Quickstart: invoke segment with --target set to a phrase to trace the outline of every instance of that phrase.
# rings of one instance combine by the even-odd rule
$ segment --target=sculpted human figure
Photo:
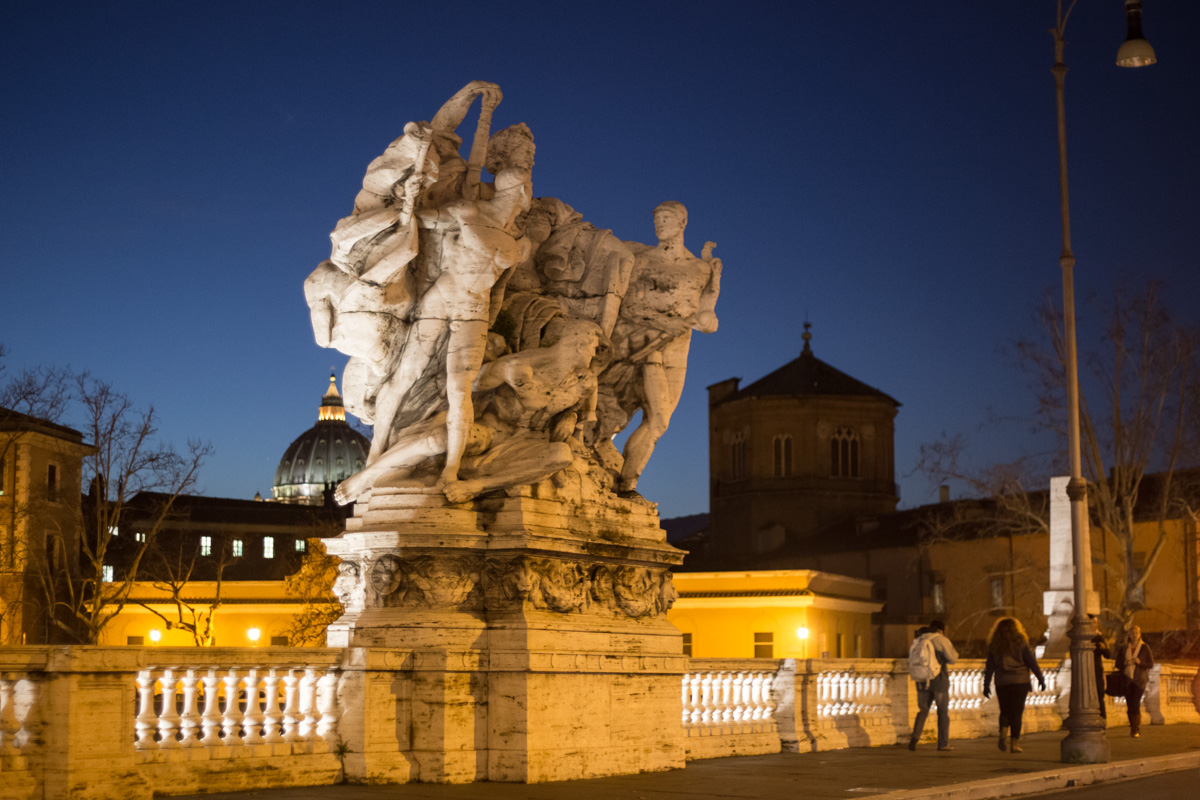
[[[595,324],[582,320],[561,319],[549,325],[548,345],[507,355],[482,366],[475,388],[481,415],[468,431],[464,455],[469,477],[446,487],[450,499],[456,503],[492,489],[535,482],[572,464],[573,452],[565,440],[576,433],[576,427],[594,417],[597,388],[596,375],[608,364],[609,344]],[[444,412],[410,427],[395,438],[387,453],[338,485],[334,498],[343,505],[360,499],[365,492],[378,485],[410,485],[409,477],[418,465],[447,452],[448,435]]]
[[[496,174],[494,196],[489,200],[457,200],[423,215],[423,222],[440,233],[440,274],[419,299],[398,368],[381,386],[376,399],[375,432],[367,464],[377,461],[391,445],[394,416],[411,388],[420,380],[432,358],[444,352],[447,449],[440,487],[455,482],[474,414],[470,391],[484,357],[492,308],[492,290],[503,273],[528,257],[529,242],[518,238],[514,219],[529,207],[534,146],[531,132],[522,124],[496,134],[491,146],[505,158]]]
[[[621,430],[636,409],[642,409],[642,421],[626,442],[617,490],[624,494],[634,494],[639,478],[682,395],[692,329],[711,334],[718,328],[715,306],[720,289],[721,261],[711,256],[715,243],[707,242],[699,259],[683,245],[688,213],[682,204],[668,200],[654,209],[654,221],[658,244],[653,247],[630,242],[636,258],[613,334],[617,361],[602,378],[602,387],[620,408],[603,411],[597,448],[612,447],[610,437]]]
[[[418,251],[418,235],[414,211],[422,191],[438,178],[438,163],[430,151],[432,131],[427,123],[408,123],[404,135],[391,144],[383,154],[370,163],[351,215],[339,221],[331,235],[332,255],[309,276],[304,287],[317,343],[366,361],[374,375],[385,374],[395,340],[403,338],[404,321],[413,301],[406,268]]]

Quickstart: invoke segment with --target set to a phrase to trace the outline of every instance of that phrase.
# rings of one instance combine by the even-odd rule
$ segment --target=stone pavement
[[[1065,733],[1061,731],[1030,734],[1022,740],[1024,754],[999,752],[994,738],[952,741],[953,750],[939,753],[933,744],[922,744],[915,753],[902,746],[863,748],[814,753],[734,757],[691,762],[685,770],[535,785],[488,783],[460,785],[412,784],[385,786],[334,786],[253,791],[189,796],[195,800],[329,800],[435,798],[450,800],[595,800],[614,798],[633,800],[683,800],[687,798],[801,798],[811,800],[841,798],[978,800],[1043,792],[1064,787],[1177,770],[1200,768],[1200,725],[1143,726],[1141,739],[1130,738],[1126,727],[1109,730],[1113,761],[1102,765],[1066,765],[1059,762],[1059,745]]]

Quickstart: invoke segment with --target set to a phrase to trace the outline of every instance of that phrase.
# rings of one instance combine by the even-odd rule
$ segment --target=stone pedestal
[[[342,536],[328,542],[328,551],[344,559],[337,590],[348,612],[329,629],[328,645],[384,647],[411,655],[411,778],[426,782],[506,781],[543,782],[677,768],[684,764],[680,722],[680,680],[685,667],[680,635],[664,616],[674,597],[669,570],[684,554],[667,544],[652,505],[611,497],[577,503],[535,498],[531,493],[447,506],[443,495],[376,489],[365,509],[361,505]]]
[[[1074,562],[1072,541],[1070,501],[1067,495],[1068,476],[1050,478],[1050,534],[1049,538],[1050,558],[1049,588],[1044,593],[1044,613],[1048,619],[1047,641],[1044,656],[1048,658],[1066,658],[1070,647],[1069,631],[1074,613]],[[1099,614],[1099,594],[1094,590],[1088,590],[1086,614]]]

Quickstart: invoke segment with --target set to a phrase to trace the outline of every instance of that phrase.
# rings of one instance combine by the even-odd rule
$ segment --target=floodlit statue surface
[[[681,396],[692,330],[715,331],[721,265],[708,242],[699,258],[684,247],[685,207],[669,200],[653,211],[657,246],[622,241],[589,223],[562,200],[532,197],[533,135],[522,123],[490,135],[491,117],[502,97],[497,85],[475,80],[453,96],[428,122],[414,122],[369,166],[351,213],[331,232],[332,252],[304,283],[316,341],[350,355],[343,383],[348,410],[375,428],[366,469],[342,483],[335,494],[340,503],[369,501],[375,489],[442,495],[453,504],[490,492],[531,490],[536,496],[576,502],[615,493],[635,499],[638,479]],[[482,105],[469,157],[463,160],[456,132],[478,96]],[[611,442],[639,409],[643,418],[620,454]],[[484,167],[495,177],[492,183],[482,181]]]
[[[331,254],[304,283],[316,340],[350,356],[343,383],[346,408],[375,429],[366,467],[337,486],[336,499],[356,506],[343,533],[324,542],[341,561],[334,589],[345,613],[327,629],[327,643],[357,657],[345,688],[397,712],[394,724],[363,729],[348,766],[366,782],[495,780],[535,782],[678,768],[685,762],[679,729],[679,686],[685,663],[680,632],[666,617],[677,597],[669,571],[684,555],[666,542],[654,505],[637,495],[637,482],[681,397],[692,331],[713,332],[721,266],[708,242],[698,258],[685,247],[686,208],[670,201],[653,210],[656,245],[627,242],[588,222],[564,201],[533,196],[534,134],[520,123],[491,134],[491,117],[502,97],[497,85],[475,80],[449,99],[429,122],[411,122],[368,168],[350,214],[333,229]],[[467,159],[456,131],[478,98],[481,109]],[[642,420],[619,453],[612,440],[640,410]],[[398,682],[371,667],[372,659],[404,665]]]

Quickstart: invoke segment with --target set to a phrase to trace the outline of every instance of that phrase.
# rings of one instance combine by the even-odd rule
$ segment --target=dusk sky
[[[329,251],[328,233],[350,209],[367,164],[413,120],[429,120],[445,100],[472,78],[498,82],[504,93],[492,130],[524,121],[538,140],[533,194],[557,197],[622,239],[653,243],[652,207],[670,198],[689,208],[688,246],[696,253],[711,239],[724,263],[718,333],[694,336],[684,397],[638,488],[667,517],[707,511],[706,385],[737,375],[747,384],[800,354],[803,321],[812,321],[815,356],[902,401],[896,424],[896,469],[903,507],[935,501],[937,488],[912,472],[921,443],[962,431],[979,461],[1006,460],[1046,445],[1020,425],[979,430],[990,411],[1018,417],[1032,413],[1033,399],[1021,372],[1000,351],[1004,342],[1034,333],[1033,309],[1059,282],[1060,233],[1051,36],[1054,0],[674,3],[153,2],[17,2],[7,3],[0,35],[0,234],[0,336],[9,370],[50,363],[89,370],[160,414],[162,438],[180,445],[197,436],[216,448],[199,481],[204,494],[244,498],[269,493],[275,468],[288,443],[314,423],[331,366],[340,374],[347,357],[315,345],[301,283]],[[1109,294],[1118,281],[1166,280],[1174,310],[1195,320],[1200,246],[1200,2],[1146,0],[1144,28],[1160,63],[1133,71],[1113,64],[1125,31],[1122,0],[1081,0],[1067,27],[1067,127],[1081,348],[1097,340],[1100,313],[1083,301],[1091,293]]]

